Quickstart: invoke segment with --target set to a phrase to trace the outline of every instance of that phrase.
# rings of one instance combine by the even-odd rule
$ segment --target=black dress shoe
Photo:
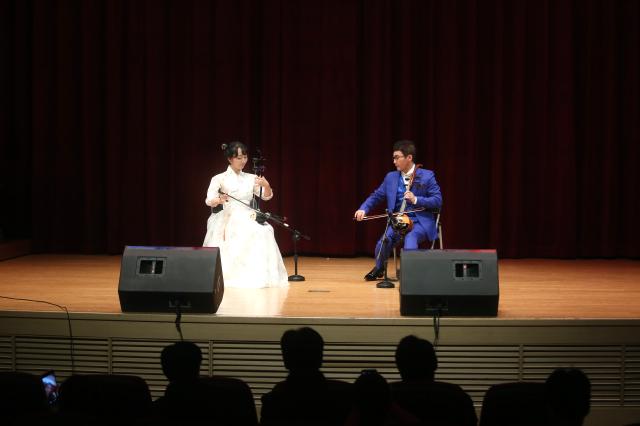
[[[380,268],[374,267],[371,271],[364,276],[365,281],[374,281],[380,279],[384,277],[384,268]]]

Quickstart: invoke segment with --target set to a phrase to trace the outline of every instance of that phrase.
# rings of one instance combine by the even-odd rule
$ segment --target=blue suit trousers
[[[375,248],[376,264],[376,268],[382,268],[385,262],[391,254],[394,247],[399,244],[401,237],[390,225],[386,232],[387,240],[384,249],[380,252],[382,245],[383,237],[378,241]],[[403,248],[406,250],[418,249],[420,244],[428,239],[428,232],[419,221],[413,223],[413,230],[405,235]]]

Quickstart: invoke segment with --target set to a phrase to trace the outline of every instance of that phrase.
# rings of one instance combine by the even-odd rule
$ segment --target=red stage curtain
[[[263,207],[288,217],[291,224],[313,238],[299,246],[304,253],[339,257],[371,253],[383,223],[353,223],[352,213],[392,167],[391,146],[397,138],[417,141],[419,163],[435,171],[444,195],[445,242],[448,248],[497,248],[501,257],[640,257],[639,55],[640,2],[619,0],[489,1],[362,0],[306,1],[8,0],[1,5],[0,134],[2,141],[2,226],[7,234],[29,234],[39,252],[121,253],[124,245],[201,245],[209,209],[203,204],[210,177],[227,167],[218,145],[239,139],[268,158],[266,174],[277,196]],[[282,252],[289,253],[293,246],[286,231],[277,231]]]

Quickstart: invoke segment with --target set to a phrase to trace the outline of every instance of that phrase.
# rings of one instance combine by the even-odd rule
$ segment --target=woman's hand
[[[217,197],[209,198],[205,199],[205,204],[211,207],[216,207],[228,201],[229,197],[225,194],[220,193]]]
[[[255,181],[256,184],[266,189],[270,188],[270,185],[266,178],[262,176],[256,176]]]
[[[263,188],[263,199],[269,199],[271,198],[273,193],[270,185],[266,178],[262,176],[256,176],[255,180],[255,184],[258,185]]]

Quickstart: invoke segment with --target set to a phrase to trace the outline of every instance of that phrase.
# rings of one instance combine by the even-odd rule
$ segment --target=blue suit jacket
[[[418,168],[410,191],[417,197],[417,203],[414,205],[407,201],[406,210],[410,210],[421,207],[427,210],[415,213],[420,223],[425,229],[430,240],[435,239],[437,234],[434,215],[428,210],[432,209],[440,209],[442,205],[442,198],[440,188],[437,182],[433,171],[420,168]],[[363,203],[359,209],[368,213],[377,205],[386,200],[386,207],[388,211],[394,211],[399,181],[401,174],[398,170],[388,173],[385,177],[383,182]]]

